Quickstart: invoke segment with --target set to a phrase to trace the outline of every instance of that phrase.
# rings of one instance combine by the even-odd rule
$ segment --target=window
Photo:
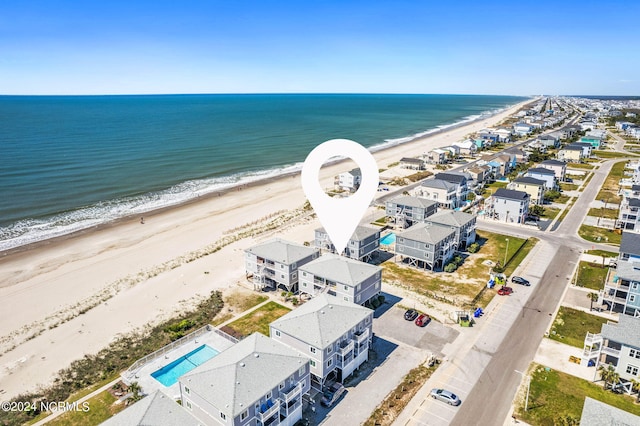
[[[333,359],[329,359],[326,364],[328,366],[326,367],[331,367],[331,366],[333,363]]]
[[[359,303],[361,298],[361,296],[359,293],[356,297],[356,302]]]
[[[310,347],[310,352],[315,354],[316,352],[316,348],[314,347]]]
[[[305,278],[307,276],[306,272],[302,272],[302,274]]]
[[[225,420],[226,422],[226,416],[225,414],[221,412],[220,415],[221,419]]]
[[[254,407],[255,411],[258,412],[259,412],[260,408],[260,404],[258,403],[256,403]]]
[[[189,388],[185,386],[184,389],[186,394],[190,394],[190,390]]]
[[[348,291],[349,290],[349,286],[345,285],[344,286],[344,290]]]
[[[366,317],[368,318],[365,318],[365,324],[369,324],[371,320],[370,317]]]
[[[246,410],[242,413],[241,414],[241,421],[245,420],[248,416],[248,410]]]
[[[349,301],[349,297],[348,296],[344,296],[344,298],[343,299],[348,302]]]
[[[280,337],[280,335],[281,335],[279,330],[275,330],[275,336]]]
[[[192,405],[190,401],[186,401],[186,407],[190,410],[192,409]]]
[[[279,384],[279,390],[282,390],[285,386],[285,382],[283,382]]]
[[[304,366],[302,366],[299,370],[298,372],[300,376],[303,376],[304,375],[306,371],[306,367]]]
[[[310,360],[310,364],[313,368],[314,367],[316,366],[316,362],[314,360]]]
[[[272,398],[272,393],[270,392],[266,395],[266,399],[268,400]]]
[[[633,290],[637,290],[639,285],[639,283],[637,282],[632,282],[632,288]]]
[[[640,350],[634,349],[630,349],[629,352],[629,356],[638,359],[640,359]]]
[[[327,354],[330,354],[333,350],[332,346],[329,346],[327,349]]]
[[[636,296],[634,295],[630,295],[629,298],[629,302],[635,302]]]
[[[630,364],[628,364],[626,368],[626,373],[636,376],[638,375],[638,367]]]
[[[284,269],[284,265],[282,264],[280,264],[280,268],[283,269]]]

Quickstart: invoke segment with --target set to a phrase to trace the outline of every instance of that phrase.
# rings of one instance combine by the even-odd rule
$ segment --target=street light
[[[516,370],[513,370],[517,373],[520,374],[523,378],[524,380],[525,376],[528,380],[527,383],[527,390],[525,402],[525,412],[527,411],[528,407],[528,402],[530,389],[531,377],[528,375],[520,371]]]
[[[509,239],[507,238],[505,238],[507,244],[506,245],[506,249],[505,253],[503,266],[506,266],[507,256],[509,244]]]

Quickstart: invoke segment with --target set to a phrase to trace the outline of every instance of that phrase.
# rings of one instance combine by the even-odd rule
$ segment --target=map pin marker
[[[302,169],[301,178],[303,189],[306,196],[335,247],[337,253],[342,253],[377,191],[379,180],[378,167],[374,158],[367,149],[354,141],[343,139],[333,139],[319,145],[310,152],[305,161]],[[333,198],[327,195],[320,185],[319,178],[320,169],[326,160],[338,156],[348,157],[358,164],[361,172],[361,182],[358,191],[346,198]]]

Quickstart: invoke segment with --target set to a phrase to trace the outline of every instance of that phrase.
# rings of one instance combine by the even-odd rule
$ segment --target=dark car
[[[413,321],[417,318],[419,314],[416,310],[412,309],[410,309],[406,311],[404,315],[405,320],[409,321]]]
[[[522,277],[517,276],[513,276],[511,279],[512,284],[513,283],[520,284],[526,286],[530,286],[530,282],[524,278]]]
[[[503,286],[497,291],[498,295],[510,295],[512,292],[513,294],[513,288],[505,286]]]
[[[442,389],[435,388],[431,390],[430,394],[433,398],[447,403],[451,405],[456,406],[460,405],[461,401],[456,395],[449,391]]]
[[[321,401],[321,405],[325,407],[331,407],[340,397],[346,390],[342,384],[338,382],[333,383],[323,394]]]
[[[415,324],[420,327],[422,327],[426,326],[429,322],[430,320],[430,316],[426,314],[422,314],[415,320]]]

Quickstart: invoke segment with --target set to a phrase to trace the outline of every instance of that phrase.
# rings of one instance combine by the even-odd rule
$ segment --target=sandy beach
[[[219,196],[204,197],[188,204],[144,215],[144,224],[136,217],[94,230],[36,245],[24,250],[0,254],[0,396],[5,399],[50,383],[58,371],[87,353],[95,353],[119,335],[157,321],[193,304],[196,298],[206,296],[213,290],[229,291],[239,285],[250,286],[244,277],[244,250],[257,242],[277,236],[299,242],[310,241],[319,222],[302,209],[305,199],[300,183],[299,174],[233,190]],[[496,124],[519,109],[524,102],[491,117],[375,153],[379,167],[383,168],[405,156],[416,156],[463,139],[468,134]],[[346,169],[345,165],[333,165],[321,169],[322,186],[331,187],[336,174]],[[260,232],[266,225],[277,230]],[[224,247],[211,254],[217,244]]]

